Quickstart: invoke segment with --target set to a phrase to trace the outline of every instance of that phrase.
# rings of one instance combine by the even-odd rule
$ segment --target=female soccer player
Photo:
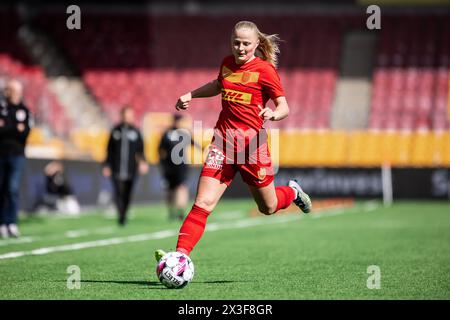
[[[183,223],[179,233],[176,251],[189,255],[203,234],[208,216],[213,210],[226,189],[230,185],[237,171],[241,174],[244,182],[248,185],[260,211],[268,216],[288,207],[293,201],[305,214],[311,210],[311,200],[295,180],[290,180],[288,186],[274,186],[273,171],[267,141],[267,134],[263,126],[265,121],[280,121],[288,116],[289,109],[280,80],[276,70],[277,56],[279,52],[277,35],[267,35],[261,32],[253,22],[241,21],[236,24],[231,35],[232,55],[225,58],[220,68],[218,78],[180,97],[175,106],[177,110],[186,110],[193,98],[211,97],[222,93],[222,110],[217,121],[211,147],[200,176],[195,203]],[[162,250],[157,250],[154,255],[158,261],[166,253]],[[276,106],[275,110],[265,106],[269,99],[273,100]]]

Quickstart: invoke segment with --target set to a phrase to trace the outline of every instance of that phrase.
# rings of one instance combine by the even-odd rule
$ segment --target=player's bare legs
[[[228,186],[224,183],[223,183],[216,179],[210,177],[204,176],[199,177],[199,182],[195,201],[195,205],[201,208],[211,212],[215,207],[219,201]]]
[[[282,209],[287,208],[293,201],[303,212],[308,213],[311,209],[311,202],[309,196],[304,192],[296,181],[291,180],[288,186],[281,186],[275,187],[273,182],[264,187],[260,187],[248,186],[258,206],[260,212],[266,215],[271,215]]]
[[[269,215],[275,213],[277,208],[278,200],[276,195],[274,183],[273,182],[268,185],[264,187],[260,187],[248,186],[251,192],[260,212],[266,215]]]
[[[184,253],[189,255],[192,250],[203,234],[208,216],[212,212],[222,196],[227,187],[225,183],[211,177],[201,176],[199,179],[198,187],[195,202],[191,210],[185,219],[179,233],[177,245],[177,251]],[[157,250],[155,253],[156,260],[158,260],[166,253],[162,250]]]

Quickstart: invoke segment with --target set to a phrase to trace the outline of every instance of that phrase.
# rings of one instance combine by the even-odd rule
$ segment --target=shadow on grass
[[[146,285],[152,286],[156,286],[163,285],[158,281],[131,281],[111,280],[81,280],[82,283],[106,283],[125,284]],[[231,283],[244,282],[248,282],[246,281],[242,281],[220,280],[212,280],[210,281],[193,281],[193,283],[208,284],[222,284]]]
[[[111,280],[81,280],[81,283],[105,283],[124,284],[142,285],[151,286],[157,286],[161,285],[161,283],[157,281],[131,281]]]
[[[144,286],[140,289],[149,289],[164,290],[168,290],[163,284],[158,281],[141,281],[135,280],[137,281],[119,280],[81,280],[81,284],[93,283],[108,284],[118,284],[129,285]],[[223,284],[243,282],[248,282],[246,281],[241,281],[219,280],[211,280],[209,281],[193,281],[194,284]],[[60,282],[67,282],[65,281],[57,281]]]
[[[194,281],[194,283],[212,284],[222,284],[231,283],[244,282],[248,282],[246,281],[238,281],[222,280],[215,280],[213,281]]]

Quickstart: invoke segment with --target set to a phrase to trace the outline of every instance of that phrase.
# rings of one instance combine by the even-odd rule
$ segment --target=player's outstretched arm
[[[189,108],[189,102],[194,98],[199,98],[210,97],[215,96],[221,93],[221,88],[219,82],[216,80],[214,80],[196,89],[181,96],[178,100],[175,107],[178,110],[183,110]]]

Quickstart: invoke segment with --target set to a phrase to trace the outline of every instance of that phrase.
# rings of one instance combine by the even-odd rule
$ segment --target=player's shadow
[[[90,283],[113,284],[132,285],[141,286],[141,289],[166,290],[165,286],[158,281],[141,281],[135,280],[137,281],[119,280],[81,280],[81,284],[86,283]],[[247,282],[249,281],[237,280],[239,281],[223,280],[210,280],[208,281],[194,281],[194,283],[201,284],[225,284],[241,282]]]
[[[223,284],[230,283],[243,282],[247,282],[245,281],[238,281],[222,280],[215,280],[211,281],[193,281],[197,283],[212,284]]]
[[[81,283],[106,283],[123,284],[127,284],[147,286],[160,286],[161,284],[160,282],[156,281],[129,281],[123,280],[125,281],[119,280],[81,280]]]

